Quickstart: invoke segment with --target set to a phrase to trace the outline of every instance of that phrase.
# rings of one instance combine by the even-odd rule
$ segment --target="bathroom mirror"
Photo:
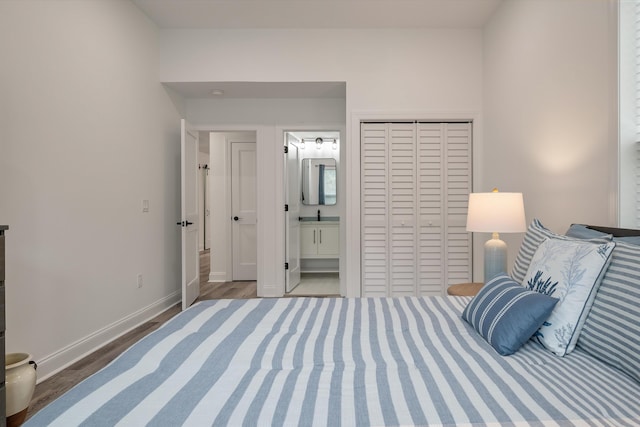
[[[337,185],[336,160],[327,158],[306,158],[302,160],[302,189],[301,200],[304,205],[336,205]]]

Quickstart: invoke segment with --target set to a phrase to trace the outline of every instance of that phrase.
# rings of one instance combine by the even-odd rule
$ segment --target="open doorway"
[[[285,227],[286,281],[285,285],[286,295],[297,296],[340,295],[340,214],[341,208],[338,197],[338,170],[340,159],[340,131],[320,131],[288,131],[284,133],[285,147],[285,190],[286,204]]]
[[[210,267],[209,282],[250,281],[257,281],[257,251],[256,226],[257,222],[256,195],[256,131],[235,131],[231,132],[213,131],[204,133],[209,144],[208,197],[210,201],[209,216],[205,218],[210,234]]]
[[[209,219],[210,215],[209,176],[209,146],[208,135],[204,134],[199,137],[198,164],[198,202],[199,232],[199,259],[201,298],[202,296],[202,284],[208,281],[210,270],[210,246],[211,244]]]

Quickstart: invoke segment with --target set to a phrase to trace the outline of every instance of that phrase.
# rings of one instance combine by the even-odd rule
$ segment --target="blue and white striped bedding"
[[[459,317],[469,299],[464,297],[350,299],[308,298],[205,301],[197,304],[134,345],[116,360],[29,419],[27,426],[120,425],[124,426],[283,425],[465,425],[636,426],[640,424],[640,384],[627,375],[578,350],[561,359],[530,341],[515,355],[502,358]]]

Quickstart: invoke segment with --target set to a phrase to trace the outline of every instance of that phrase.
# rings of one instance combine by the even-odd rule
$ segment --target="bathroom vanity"
[[[339,221],[308,221],[301,223],[301,243],[300,252],[301,258],[339,258]]]
[[[308,273],[315,273],[338,272],[339,268],[340,245],[339,242],[339,221],[336,219],[328,219],[319,221],[306,218],[301,220],[300,225],[300,250],[301,272]]]
[[[339,269],[340,245],[339,216],[321,216],[321,210],[317,208],[317,215],[313,217],[300,217],[300,272],[305,273],[337,273]],[[301,160],[302,183],[300,200],[303,206],[328,206],[330,211],[337,202],[337,190],[336,159],[324,157],[308,157]],[[303,208],[308,214],[311,209]]]

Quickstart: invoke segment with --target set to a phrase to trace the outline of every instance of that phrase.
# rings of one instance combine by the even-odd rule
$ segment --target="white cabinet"
[[[362,123],[361,131],[362,296],[443,295],[448,285],[471,281],[471,234],[466,231],[466,216],[468,195],[471,191],[471,123]]]
[[[300,258],[339,258],[339,224],[336,222],[322,222],[302,222],[300,228],[301,243]]]

